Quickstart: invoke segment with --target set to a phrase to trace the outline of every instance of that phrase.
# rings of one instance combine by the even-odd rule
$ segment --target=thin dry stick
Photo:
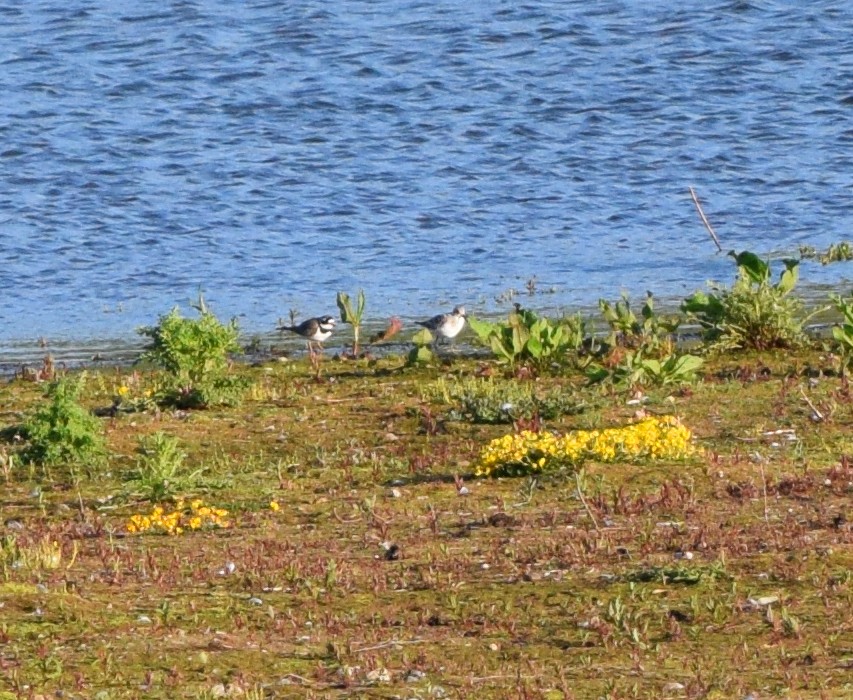
[[[815,419],[819,421],[824,421],[824,416],[809,399],[806,395],[802,387],[800,387],[800,391],[804,399],[813,412]]]
[[[580,499],[596,530],[596,531],[600,532],[600,528],[596,519],[584,497],[580,474],[576,471],[575,476],[577,491]]]
[[[762,481],[763,492],[764,510],[764,516],[765,522],[769,523],[769,512],[767,496],[767,485],[765,473],[762,459],[759,463],[760,470]]]
[[[374,645],[356,649],[352,649],[353,653],[359,653],[381,649],[389,647],[407,645],[419,644],[426,643],[427,640],[421,639],[416,639],[412,640],[391,640]]]
[[[717,235],[706,216],[703,210],[696,194],[692,186],[690,186],[689,189],[691,196],[703,223],[717,247],[719,252],[723,250]]]

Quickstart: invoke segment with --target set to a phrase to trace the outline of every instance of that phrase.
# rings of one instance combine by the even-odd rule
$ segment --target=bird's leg
[[[321,341],[315,341],[315,349],[313,355],[312,353],[311,362],[312,366],[315,371],[315,379],[320,381],[321,373],[321,360],[323,356],[323,347]],[[319,348],[319,353],[316,349]]]
[[[433,351],[436,359],[441,359],[441,353],[439,352],[441,343],[441,336],[436,333],[433,343]]]

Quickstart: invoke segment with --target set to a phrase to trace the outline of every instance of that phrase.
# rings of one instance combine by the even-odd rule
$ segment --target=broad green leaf
[[[349,324],[352,322],[353,314],[351,306],[351,300],[349,295],[344,292],[338,292],[336,298],[336,302],[341,314],[341,322]]]
[[[610,374],[610,373],[607,369],[599,365],[591,365],[585,373],[587,378],[590,383],[597,383],[606,380]]]
[[[522,354],[530,336],[529,332],[522,322],[520,314],[511,314],[510,317],[512,348],[513,357],[517,357]]]
[[[528,340],[526,344],[526,349],[529,355],[534,359],[538,360],[541,356],[543,351],[543,347],[541,343],[537,338],[532,336]]]
[[[469,316],[467,319],[469,326],[481,342],[486,343],[491,335],[497,332],[499,328],[498,324],[493,323]]]
[[[357,318],[359,323],[363,317],[366,301],[365,295],[363,289],[359,289],[357,306],[358,306],[357,314]]]
[[[428,363],[434,359],[434,354],[430,349],[430,348],[424,345],[420,345],[411,349],[408,356],[408,364],[423,364]]]
[[[693,374],[704,364],[704,360],[699,357],[691,355],[683,355],[678,358],[675,364],[675,372],[682,374]]]
[[[661,365],[660,361],[653,359],[647,359],[642,361],[642,368],[648,372],[652,373],[654,375],[660,375],[661,371]]]
[[[797,284],[799,275],[799,263],[795,260],[785,260],[786,269],[781,273],[780,280],[778,284],[778,288],[783,294],[787,294],[791,292]]]
[[[770,274],[769,264],[754,253],[747,251],[736,254],[730,250],[729,255],[734,258],[739,269],[754,283],[760,284],[768,281]]]
[[[840,343],[849,347],[853,347],[853,327],[845,325],[846,326],[836,326],[832,328],[832,334],[834,339]]]
[[[496,335],[489,336],[489,344],[493,352],[497,357],[502,358],[512,363],[514,359],[513,353],[508,350],[501,340],[501,338]]]
[[[416,333],[412,338],[412,342],[419,347],[424,347],[428,345],[433,342],[433,337],[428,329],[424,328]]]

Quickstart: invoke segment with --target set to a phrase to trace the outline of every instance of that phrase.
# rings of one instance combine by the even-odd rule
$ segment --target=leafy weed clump
[[[101,422],[77,401],[86,379],[86,372],[75,378],[64,378],[49,384],[46,393],[46,401],[29,416],[22,427],[29,444],[22,453],[23,460],[44,466],[52,466],[62,464],[76,465],[100,461],[105,451]]]
[[[638,317],[631,308],[629,297],[625,294],[613,304],[604,299],[599,299],[599,308],[610,330],[606,341],[609,346],[642,349],[645,355],[668,355],[672,353],[674,345],[673,334],[677,331],[681,319],[676,316],[668,316],[655,312],[652,292],[647,292],[647,296]]]
[[[599,364],[591,364],[586,371],[587,376],[591,383],[609,380],[616,384],[625,385],[632,388],[640,386],[667,386],[691,383],[698,379],[698,373],[704,363],[702,358],[689,354],[684,354],[674,351],[670,354],[659,358],[646,356],[644,350],[641,348],[636,350],[626,350],[618,355],[613,355],[619,359],[608,368]]]
[[[730,255],[736,260],[739,276],[731,288],[714,287],[714,293],[708,294],[698,291],[682,303],[682,310],[696,319],[702,327],[704,339],[711,342],[714,350],[768,349],[801,347],[805,342],[804,321],[801,317],[803,306],[802,301],[790,295],[797,283],[799,262],[795,260],[784,260],[785,267],[776,283],[772,283],[770,264],[747,250],[736,255],[732,250]]]
[[[184,408],[206,407],[212,405],[233,405],[238,403],[247,385],[245,380],[230,374],[229,354],[241,351],[238,341],[239,331],[236,320],[232,319],[228,324],[221,323],[201,298],[195,307],[199,313],[198,319],[183,318],[177,308],[160,318],[158,325],[140,328],[137,333],[152,339],[140,359],[151,362],[167,372],[170,380],[160,396],[161,402]]]
[[[494,323],[474,318],[468,318],[469,324],[481,343],[489,347],[497,358],[514,366],[518,364],[527,364],[542,369],[552,364],[566,361],[568,354],[579,349],[585,340],[585,325],[579,316],[556,321],[540,316],[529,310],[516,305],[516,310],[509,314],[507,322]]]
[[[575,394],[558,387],[540,394],[536,393],[532,384],[526,384],[513,381],[500,381],[472,378],[449,384],[443,379],[439,380],[431,393],[453,407],[448,418],[484,424],[498,424],[509,423],[521,419],[530,419],[536,416],[548,420],[564,415],[572,415],[582,412],[586,406]]]
[[[838,344],[841,357],[840,361],[842,374],[846,374],[853,363],[853,297],[846,299],[837,294],[832,294],[830,298],[836,310],[842,314],[842,321],[832,329],[833,336]]]
[[[351,325],[353,329],[353,347],[352,349],[353,357],[358,357],[360,349],[360,332],[362,324],[366,302],[365,295],[363,289],[359,289],[355,308],[353,305],[352,300],[348,294],[341,291],[337,293],[336,302],[340,312],[342,322]]]
[[[181,449],[178,439],[162,432],[139,438],[138,457],[136,467],[129,480],[139,488],[147,499],[153,502],[163,500],[195,485],[203,470],[201,468],[189,474],[183,464],[188,454]]]

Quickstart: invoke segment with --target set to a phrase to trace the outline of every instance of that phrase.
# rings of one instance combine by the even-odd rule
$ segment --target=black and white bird
[[[426,321],[417,323],[426,328],[435,334],[440,338],[444,338],[450,340],[454,338],[461,332],[465,325],[467,315],[463,306],[456,306],[451,313],[437,315]]]
[[[278,327],[278,331],[289,331],[298,334],[307,340],[309,353],[312,357],[314,354],[312,343],[316,343],[322,350],[322,343],[330,337],[335,327],[336,321],[332,316],[326,315],[308,319],[297,325],[293,326],[282,326]]]

